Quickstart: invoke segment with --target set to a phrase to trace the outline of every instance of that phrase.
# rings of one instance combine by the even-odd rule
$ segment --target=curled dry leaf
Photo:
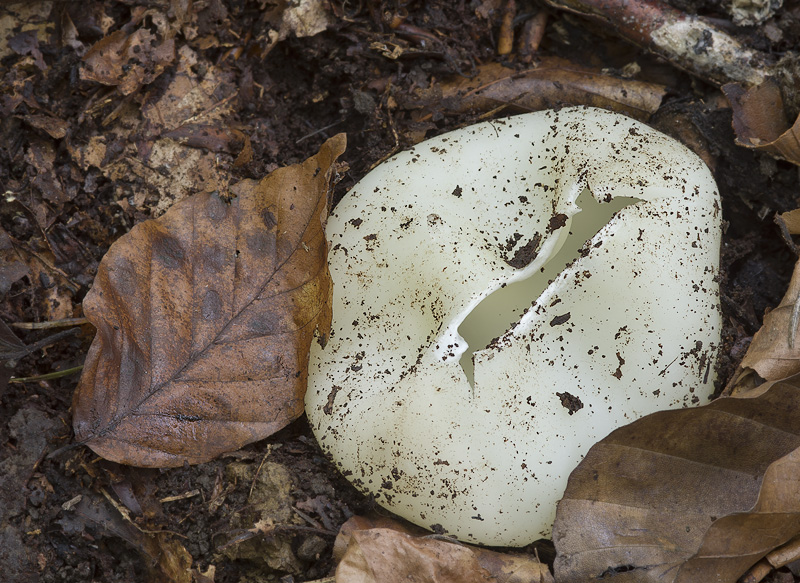
[[[327,214],[328,192],[335,159],[345,150],[344,134],[325,142],[319,153],[301,164],[279,169],[260,181],[244,181],[231,188],[236,196],[228,203],[214,194],[200,194],[178,203],[160,218],[139,224],[112,246],[100,265],[92,290],[84,301],[84,313],[99,330],[87,356],[73,405],[75,437],[106,459],[138,466],[163,467],[202,462],[273,433],[303,413],[308,351],[316,330],[325,338],[330,325],[330,281],[326,261],[327,247],[323,230]]]
[[[381,528],[392,529],[398,532],[414,536],[425,536],[431,532],[401,519],[397,519],[378,514],[372,514],[368,516],[360,515],[353,516],[349,519],[341,526],[334,542],[332,555],[336,564],[342,560],[351,541],[352,534],[357,531]]]
[[[800,532],[800,378],[764,385],[742,397],[722,398],[704,407],[656,413],[617,430],[593,447],[571,476],[563,499],[559,504],[553,537],[558,554],[555,565],[556,581],[587,581],[612,576],[621,582],[701,582],[732,583],[762,557]]]
[[[794,125],[790,125],[785,113],[783,100],[780,87],[770,79],[746,90],[742,85],[733,83],[725,85],[722,89],[733,109],[733,126],[737,136],[736,140],[739,145],[752,149],[764,151],[776,157],[800,165],[800,117],[795,121]]]
[[[514,110],[535,111],[559,105],[588,105],[625,113],[639,120],[648,119],[659,107],[666,89],[662,86],[635,80],[613,77],[598,70],[580,66],[558,57],[543,57],[534,68],[522,71],[507,68],[497,63],[480,66],[476,76],[469,78],[460,77],[442,86],[442,99],[447,109],[458,113],[493,110],[500,106],[507,106]]]
[[[725,395],[737,395],[748,391],[760,385],[764,380],[773,381],[781,379],[800,373],[800,283],[800,262],[797,262],[787,290],[779,305],[765,314],[762,326],[755,334],[742,361],[724,391]],[[775,220],[781,231],[787,244],[798,250],[792,239],[792,235],[800,234],[800,209],[797,209],[776,215]]]
[[[786,293],[778,306],[765,315],[763,325],[756,333],[740,366],[738,377],[751,368],[762,378],[770,381],[784,378],[800,372],[800,335],[797,330],[798,324],[798,301],[800,294],[800,261],[795,268]]]
[[[354,517],[344,524],[336,541],[337,548],[346,545],[346,550],[336,570],[336,583],[406,583],[410,581],[423,581],[430,583],[552,583],[553,579],[547,566],[531,556],[513,555],[491,551],[433,535],[426,536],[411,534],[419,530],[388,519],[379,520],[373,528],[369,519]]]

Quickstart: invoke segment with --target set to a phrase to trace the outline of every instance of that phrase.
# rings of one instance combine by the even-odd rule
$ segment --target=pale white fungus
[[[721,322],[717,281],[721,227],[719,199],[713,177],[700,159],[677,141],[627,117],[595,109],[573,108],[529,114],[478,124],[428,140],[380,165],[345,196],[328,221],[329,263],[334,284],[332,336],[324,347],[315,343],[311,355],[306,410],[317,440],[350,481],[390,510],[419,525],[469,541],[492,545],[523,545],[548,535],[569,474],[590,446],[616,428],[653,411],[705,403],[712,389]]]

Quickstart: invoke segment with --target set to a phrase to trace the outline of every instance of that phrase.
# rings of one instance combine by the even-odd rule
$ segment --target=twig
[[[778,568],[795,561],[800,558],[800,537],[796,537],[783,545],[769,552],[765,558],[774,568]]]
[[[797,333],[798,323],[800,323],[800,296],[799,294],[794,303],[789,330],[789,345],[790,349],[794,349],[796,337]]]
[[[663,57],[676,66],[713,83],[720,85],[731,82],[758,85],[769,76],[779,73],[775,63],[766,53],[747,48],[725,31],[702,18],[684,13],[659,0],[545,0],[553,7],[582,15],[611,28],[620,36]],[[785,71],[790,74],[796,76],[796,71]]]
[[[760,561],[748,570],[748,572],[739,579],[739,583],[758,583],[764,579],[773,569],[779,568],[800,558],[800,537],[796,537],[785,544],[771,551]]]
[[[252,497],[253,491],[265,461],[272,451],[272,445],[268,443],[266,453],[264,454],[258,467],[252,479],[248,494],[248,501]]]
[[[83,365],[79,365],[71,368],[35,376],[27,377],[13,377],[9,379],[8,383],[19,383],[34,382],[46,380],[52,380],[73,374],[79,372],[83,369]]]
[[[295,143],[298,144],[310,138],[326,131],[342,123],[344,119],[339,120],[305,135],[298,139]]]
[[[762,559],[748,570],[748,572],[739,579],[739,583],[758,583],[764,579],[772,570],[773,568],[766,559]]]
[[[547,20],[547,12],[542,10],[534,16],[528,19],[523,26],[520,41],[519,53],[523,62],[527,63],[531,63],[533,59],[533,55],[538,52],[539,46],[544,36]]]
[[[785,220],[777,212],[774,218],[774,222],[779,228],[781,236],[784,242],[794,254],[796,256],[800,256],[800,249],[794,242],[791,234]]]
[[[188,539],[189,537],[178,532],[170,530],[153,530],[140,527],[131,517],[128,508],[114,498],[105,488],[101,488],[100,492],[106,499],[120,514],[124,520],[126,522],[142,533],[150,535],[170,534],[183,539]]]
[[[502,56],[510,54],[513,50],[514,38],[514,22],[516,14],[516,5],[515,0],[507,0],[503,11],[497,47],[497,54]]]
[[[194,497],[200,495],[201,491],[199,489],[195,489],[178,495],[167,496],[159,500],[160,503],[165,503],[182,500]]]
[[[292,506],[292,510],[299,516],[313,527],[319,529],[324,529],[324,527],[319,523],[311,517],[298,509],[294,506]]]
[[[58,332],[47,337],[32,344],[3,351],[2,356],[3,360],[18,360],[41,349],[48,347],[65,338],[74,335],[80,328],[71,328],[71,329]]]
[[[10,326],[20,329],[31,330],[49,329],[53,328],[84,325],[88,323],[88,318],[66,318],[64,319],[53,320],[41,322],[22,322],[10,323]]]

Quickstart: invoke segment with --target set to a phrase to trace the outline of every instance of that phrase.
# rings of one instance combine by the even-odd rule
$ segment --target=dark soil
[[[271,438],[207,464],[164,471],[133,469],[101,460],[85,447],[48,456],[72,440],[70,406],[78,375],[8,385],[0,396],[0,579],[10,582],[125,582],[170,580],[169,556],[192,562],[198,582],[306,581],[330,576],[334,564],[330,554],[337,529],[348,517],[373,509],[371,501],[358,494],[321,454],[303,417]],[[488,112],[450,114],[426,93],[443,79],[471,75],[478,63],[513,61],[496,55],[499,15],[478,16],[479,2],[330,2],[334,17],[327,31],[303,39],[290,35],[267,52],[267,33],[279,19],[270,3],[244,0],[207,0],[194,2],[193,33],[178,33],[175,46],[190,46],[198,55],[197,75],[210,65],[227,74],[238,91],[227,120],[250,138],[252,161],[234,166],[235,151],[218,156],[232,179],[255,178],[314,154],[325,139],[341,131],[348,134],[347,172],[336,188],[336,201],[381,159],[422,139],[485,118]],[[78,162],[72,146],[103,135],[107,149],[102,166],[122,158],[130,140],[145,144],[146,127],[131,137],[119,134],[122,97],[114,89],[80,77],[81,54],[69,40],[80,40],[86,48],[129,23],[141,9],[172,15],[181,2],[123,0],[100,3],[48,2],[38,19],[17,20],[8,32],[13,49],[0,60],[0,254],[0,319],[7,323],[37,322],[82,316],[81,304],[107,247],[137,223],[160,213],[163,194],[138,176],[112,174]],[[724,351],[719,367],[721,387],[728,381],[768,308],[779,304],[796,261],[773,222],[773,214],[800,207],[797,167],[734,145],[730,109],[716,106],[719,91],[574,17],[551,11],[539,53],[616,71],[635,60],[642,68],[638,78],[667,84],[667,97],[650,123],[674,133],[676,119],[684,120],[715,163],[727,226],[723,246]],[[81,365],[94,333],[86,324],[78,332],[11,362],[14,377],[30,377]],[[766,51],[796,50],[797,8],[789,1],[771,22],[787,34],[767,36],[762,26],[743,30],[743,40]],[[177,70],[170,63],[160,75],[125,98],[133,111],[164,93]],[[716,17],[725,13],[717,0],[680,7]],[[14,329],[14,333],[29,346],[55,331]],[[543,7],[524,0],[516,2],[519,21]],[[0,18],[16,19],[15,4],[0,3]],[[31,116],[49,116],[65,123],[61,134],[51,121],[44,125]],[[258,520],[275,523],[264,532],[249,531]],[[39,25],[44,32],[26,36],[21,25]],[[394,19],[402,17],[408,28],[391,28]]]

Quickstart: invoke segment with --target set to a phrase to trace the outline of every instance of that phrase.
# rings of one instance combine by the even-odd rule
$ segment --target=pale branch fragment
[[[544,35],[547,21],[547,12],[543,10],[525,22],[521,33],[519,53],[523,62],[528,63],[532,62],[533,56],[537,51]]]
[[[497,55],[509,55],[513,51],[514,37],[514,21],[516,14],[516,4],[514,0],[507,0],[506,4],[503,11],[502,18],[497,47]]]
[[[551,6],[587,17],[613,29],[617,35],[664,58],[674,65],[719,86],[733,81],[751,85],[758,85],[771,76],[781,78],[785,85],[796,87],[800,78],[796,56],[788,54],[778,62],[766,53],[748,48],[728,33],[700,17],[684,13],[659,0],[546,0]]]
[[[770,572],[783,566],[800,559],[800,537],[795,537],[794,539],[770,552],[760,561],[750,568],[746,574],[739,579],[740,583],[758,583],[764,579]]]

